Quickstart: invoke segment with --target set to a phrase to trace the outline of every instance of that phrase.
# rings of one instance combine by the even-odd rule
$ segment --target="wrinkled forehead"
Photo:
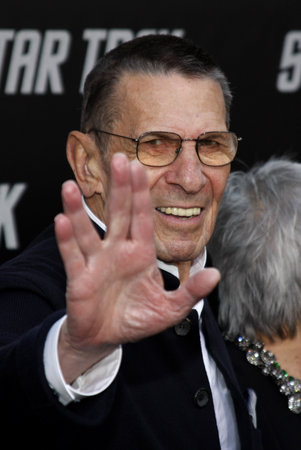
[[[219,83],[207,77],[188,77],[177,73],[163,74],[127,74],[122,76],[115,88],[116,107],[119,112],[118,126],[124,126],[133,131],[140,133],[151,130],[172,131],[180,131],[182,122],[184,132],[190,123],[193,133],[195,127],[199,129],[199,133],[212,130],[225,129],[226,114],[224,96]]]

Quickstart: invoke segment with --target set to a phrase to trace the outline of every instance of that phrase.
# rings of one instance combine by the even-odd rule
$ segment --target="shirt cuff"
[[[120,346],[110,354],[94,365],[78,378],[70,385],[65,382],[59,363],[58,352],[58,340],[61,327],[66,318],[66,315],[52,325],[47,336],[44,349],[44,365],[46,378],[50,386],[57,394],[60,402],[64,405],[66,405],[73,401],[78,401],[83,398],[99,394],[105,390],[114,380],[119,370],[122,356],[122,348]]]

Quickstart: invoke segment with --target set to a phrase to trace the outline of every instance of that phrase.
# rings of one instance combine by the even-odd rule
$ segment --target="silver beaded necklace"
[[[252,341],[246,337],[240,336],[233,338],[226,335],[224,339],[235,343],[239,349],[246,352],[246,358],[249,363],[259,368],[264,375],[272,377],[278,387],[281,394],[285,395],[288,399],[288,407],[290,411],[296,414],[301,414],[301,380],[300,380],[288,375],[286,371],[281,368],[279,363],[277,362],[274,354],[265,348],[263,343],[259,341]]]

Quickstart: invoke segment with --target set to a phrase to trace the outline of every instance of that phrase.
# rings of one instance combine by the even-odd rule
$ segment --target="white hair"
[[[255,166],[247,172],[234,172],[230,175],[219,212],[214,233],[208,247],[214,266],[220,270],[222,278],[219,287],[219,312],[218,319],[221,327],[229,335],[234,336],[242,334],[254,340],[263,334],[272,339],[276,336],[283,338],[288,336],[293,337],[301,320],[301,164],[285,158],[271,158],[268,162]]]

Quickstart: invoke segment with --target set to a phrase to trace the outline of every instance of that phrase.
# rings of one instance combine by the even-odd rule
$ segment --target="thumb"
[[[198,272],[191,277],[186,281],[186,288],[194,298],[198,299],[202,298],[208,295],[216,286],[220,280],[221,276],[218,269],[211,267],[213,268],[206,268]]]
[[[205,268],[192,276],[181,286],[179,290],[183,290],[188,298],[191,305],[191,307],[200,300],[208,295],[216,286],[220,280],[221,276],[219,271],[215,268]]]

